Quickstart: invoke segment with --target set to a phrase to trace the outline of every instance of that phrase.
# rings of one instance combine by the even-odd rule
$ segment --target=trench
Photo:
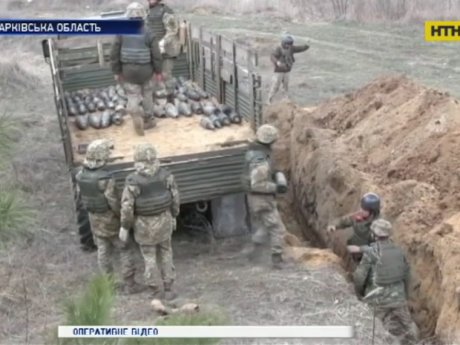
[[[347,279],[350,284],[352,284],[351,275],[355,267],[346,251],[345,240],[351,235],[351,231],[343,231],[337,232],[336,239],[341,243],[339,244],[330,241],[324,240],[320,234],[321,232],[317,226],[318,222],[317,213],[324,213],[324,210],[318,210],[318,205],[314,203],[315,195],[311,193],[308,207],[305,211],[296,206],[292,206],[291,212],[294,214],[297,222],[303,230],[301,240],[308,242],[311,247],[322,249],[332,249],[334,253],[338,255],[341,260],[342,266],[348,274]],[[426,322],[417,322],[417,312],[410,308],[414,320],[419,330],[421,339],[423,339],[423,344],[430,345],[446,345],[434,334],[433,327],[433,320]],[[296,194],[291,195],[293,205],[301,205],[300,199],[296,199]],[[298,190],[306,187],[302,185],[297,185],[293,184],[292,190]],[[434,263],[428,263],[429,267],[435,271]],[[416,304],[422,302],[417,298],[411,302]]]
[[[273,123],[285,134],[274,149],[275,164],[285,172],[290,183],[289,194],[285,201],[290,207],[281,207],[283,213],[290,211],[301,228],[300,233],[294,233],[302,240],[308,242],[311,247],[332,250],[341,260],[342,266],[348,274],[348,279],[351,284],[351,273],[355,267],[346,250],[346,241],[352,233],[352,229],[339,230],[331,237],[326,232],[327,225],[333,220],[358,210],[360,197],[367,191],[375,191],[373,181],[363,177],[363,173],[353,163],[349,164],[342,159],[344,152],[333,152],[332,148],[322,145],[326,141],[330,143],[330,132],[325,126],[316,131],[311,123],[302,129],[295,119],[302,110],[298,106],[282,104],[281,107],[292,109],[287,112],[275,106],[267,111],[267,122]],[[436,307],[440,299],[446,299],[441,290],[442,274],[434,257],[429,255],[429,249],[411,247],[397,238],[396,243],[402,246],[408,256],[411,266],[416,265],[418,269],[421,264],[425,267],[428,277],[421,276],[418,270],[411,267],[417,277],[409,301],[409,305],[413,318],[419,329],[420,344],[440,345],[449,342],[439,327],[439,320],[442,316],[440,310]],[[416,291],[420,280],[430,280],[429,285],[432,290]],[[428,293],[434,291],[433,296]]]

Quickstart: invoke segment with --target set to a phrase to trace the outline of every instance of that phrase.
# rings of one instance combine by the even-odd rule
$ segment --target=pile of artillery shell
[[[179,77],[175,82],[174,98],[173,103],[161,101],[162,98],[167,98],[164,90],[155,92],[154,99],[153,116],[160,118],[177,118],[181,116],[190,117],[194,115],[201,115],[200,124],[204,129],[213,130],[234,124],[239,124],[243,122],[242,118],[232,107],[220,104],[208,94],[191,81]],[[127,96],[122,86],[118,85],[102,89],[87,89],[65,94],[65,102],[68,115],[75,118],[75,124],[78,129],[84,130],[90,127],[97,129],[107,128],[112,125],[122,125],[123,117],[126,113]]]
[[[233,108],[229,106],[220,104],[215,100],[206,92],[201,89],[191,81],[187,81],[180,77],[176,81],[174,95],[174,103],[161,103],[158,99],[167,97],[163,90],[155,93],[154,98],[157,100],[154,105],[154,116],[161,118],[167,117],[172,118],[177,118],[181,116],[203,115],[199,123],[204,129],[213,130],[234,124],[241,124],[243,121],[241,116],[235,112]]]
[[[68,115],[75,118],[75,124],[78,129],[84,130],[90,127],[97,129],[106,128],[112,125],[122,125],[124,112],[127,102],[127,97],[123,88],[119,85],[101,89],[87,89],[65,94],[65,102]]]

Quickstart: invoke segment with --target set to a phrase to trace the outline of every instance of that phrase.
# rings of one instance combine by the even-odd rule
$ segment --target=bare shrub
[[[346,16],[348,12],[349,2],[348,0],[331,0],[332,5],[334,13],[335,19],[344,19]]]

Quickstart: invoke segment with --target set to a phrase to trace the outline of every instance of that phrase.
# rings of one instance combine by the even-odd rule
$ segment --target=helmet
[[[258,142],[265,144],[270,144],[277,140],[278,138],[278,131],[274,126],[267,124],[265,124],[258,128],[258,129],[256,133],[256,137]]]
[[[392,224],[388,221],[384,219],[380,218],[374,221],[373,221],[370,227],[372,232],[378,237],[388,237],[391,235],[392,229]]]
[[[143,19],[147,17],[147,12],[144,6],[138,2],[133,2],[127,6],[126,15],[126,17],[134,19],[135,18],[141,18]]]
[[[294,40],[292,36],[287,34],[283,35],[281,43],[284,44],[289,45],[294,43]]]
[[[110,156],[110,151],[113,146],[109,140],[105,139],[99,139],[91,142],[88,146],[87,150],[84,164],[91,168],[96,168],[104,165]]]
[[[361,199],[361,208],[364,210],[368,211],[372,211],[379,214],[381,205],[380,206],[381,201],[379,196],[377,194],[373,193],[365,193]]]
[[[154,162],[157,158],[157,153],[154,147],[149,143],[142,143],[144,144],[140,144],[135,147],[134,157],[134,161],[137,162],[150,162],[148,163]]]

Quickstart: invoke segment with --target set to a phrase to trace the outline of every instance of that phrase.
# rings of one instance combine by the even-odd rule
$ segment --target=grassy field
[[[268,21],[264,18],[255,16],[250,18],[246,17],[235,18],[200,15],[190,15],[190,19],[203,24],[206,28],[221,32],[252,44],[256,41],[260,57],[260,66],[265,82],[269,81],[271,68],[268,58],[271,49],[276,44],[282,32],[286,31],[294,35],[298,43],[310,42],[311,48],[305,53],[296,56],[297,61],[291,77],[291,94],[293,99],[304,105],[313,104],[359,87],[380,75],[396,73],[405,74],[428,86],[449,92],[457,97],[460,97],[460,84],[456,75],[459,71],[460,58],[457,53],[459,43],[429,43],[424,40],[423,26],[379,25],[348,23],[315,23],[297,24],[276,19]]]

